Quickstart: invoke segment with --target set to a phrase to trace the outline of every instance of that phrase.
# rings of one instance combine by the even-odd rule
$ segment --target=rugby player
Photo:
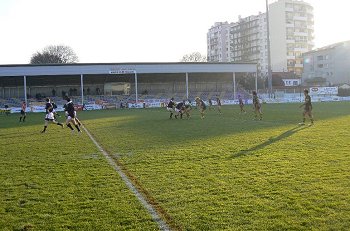
[[[259,120],[262,120],[262,116],[261,105],[259,101],[259,99],[257,95],[256,91],[253,91],[253,105],[255,113],[255,121],[259,115]]]
[[[240,113],[246,113],[246,111],[244,109],[244,105],[243,100],[239,94],[238,96],[240,109]]]
[[[206,106],[203,100],[198,97],[195,98],[196,103],[201,115],[201,119],[204,119],[205,115]]]
[[[174,110],[175,105],[174,101],[174,97],[173,99],[172,97],[167,105],[167,111],[170,112],[170,119],[172,119],[172,117],[175,111]]]
[[[62,129],[64,125],[63,124],[56,121],[53,111],[53,107],[51,103],[49,98],[46,99],[46,104],[45,108],[46,112],[45,119],[44,129],[40,132],[43,133],[45,133],[48,125],[49,123],[53,123],[62,127]]]
[[[26,116],[26,107],[27,107],[25,102],[23,102],[21,108],[21,110],[20,115],[21,113],[19,120],[19,122],[25,122]],[[22,119],[23,117],[23,121]]]
[[[221,109],[221,105],[222,107],[221,101],[218,95],[216,98],[217,106],[217,108],[220,114],[222,114]]]
[[[78,125],[78,123],[76,119],[76,114],[73,102],[69,99],[71,98],[66,98],[67,102],[64,107],[66,112],[67,117],[66,122],[67,128],[68,126],[71,130],[73,134],[74,133],[74,129],[71,124],[72,123],[76,128],[79,133],[81,133],[81,131]]]
[[[313,125],[314,123],[314,121],[312,113],[312,107],[311,98],[307,89],[304,90],[305,101],[301,106],[300,104],[300,108],[304,106],[303,119],[303,121],[298,125],[305,125],[306,117],[307,115],[310,118],[311,124],[308,125]]]

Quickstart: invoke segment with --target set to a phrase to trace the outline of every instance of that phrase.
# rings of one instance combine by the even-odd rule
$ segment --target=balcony
[[[294,18],[294,20],[303,21],[307,21],[307,17],[305,16],[294,16],[293,20]]]
[[[308,52],[308,49],[306,48],[294,48],[294,51],[297,52],[302,52],[303,53]]]
[[[295,64],[295,68],[303,68],[303,64]]]
[[[294,36],[308,36],[308,32],[294,32]]]

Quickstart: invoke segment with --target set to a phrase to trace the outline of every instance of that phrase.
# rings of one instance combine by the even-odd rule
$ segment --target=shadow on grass
[[[309,127],[307,126],[298,126],[284,132],[276,137],[272,137],[270,138],[266,141],[262,143],[252,147],[246,150],[242,150],[239,152],[232,155],[233,158],[241,157],[244,156],[254,154],[254,152],[264,148],[270,145],[279,141],[287,138],[298,132],[307,128]]]

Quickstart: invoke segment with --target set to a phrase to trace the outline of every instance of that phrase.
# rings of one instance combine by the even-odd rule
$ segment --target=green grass
[[[1,116],[0,153],[0,180],[1,184],[0,193],[0,230],[145,230],[144,226],[149,230],[157,230],[157,225],[152,221],[151,217],[125,185],[118,175],[108,164],[104,157],[96,148],[86,135],[72,136],[68,130],[55,125],[49,125],[47,134],[40,134],[43,127],[43,114],[28,114],[27,122],[19,124],[17,115]]]
[[[198,111],[194,110],[190,120],[168,120],[169,114],[163,109],[120,110],[85,112],[79,114],[81,119],[96,139],[107,151],[157,204],[168,217],[172,226],[184,230],[347,230],[350,225],[350,182],[349,103],[314,103],[315,127],[297,127],[302,117],[297,104],[287,104],[263,105],[264,121],[252,121],[251,108],[246,115],[240,115],[236,106],[223,106],[223,115],[218,115],[216,111],[208,111],[205,119],[201,120]],[[9,117],[0,116],[1,144],[0,161],[3,166],[0,171],[1,188],[0,229],[22,229],[26,225],[32,225],[34,230],[51,230],[68,229],[82,230],[95,229],[116,230],[127,229],[150,230],[158,228],[146,212],[85,134],[79,137],[70,135],[67,129],[62,130],[52,124],[47,134],[43,135],[38,133],[42,127],[42,114],[30,114],[25,125],[19,124],[14,114]]]

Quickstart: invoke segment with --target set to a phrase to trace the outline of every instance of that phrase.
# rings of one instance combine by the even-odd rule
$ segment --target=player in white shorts
[[[47,112],[45,116],[45,121],[44,128],[41,132],[41,133],[45,133],[48,125],[49,123],[53,123],[62,127],[62,129],[64,125],[63,124],[56,121],[55,118],[53,111],[53,108],[48,108],[47,110],[48,114]]]

